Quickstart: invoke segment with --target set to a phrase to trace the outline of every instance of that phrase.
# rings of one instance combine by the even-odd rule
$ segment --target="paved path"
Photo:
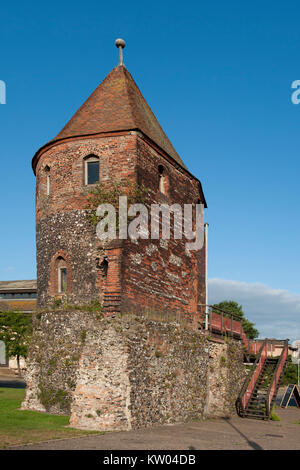
[[[110,432],[103,435],[93,435],[85,437],[54,441],[20,447],[17,449],[66,450],[136,450],[140,449],[147,450],[206,450],[228,450],[255,449],[259,450],[274,449],[285,449],[300,450],[300,425],[294,422],[300,423],[300,409],[294,408],[288,409],[276,409],[276,413],[280,416],[281,422],[267,421],[261,421],[250,419],[244,419],[234,416],[230,420],[216,419],[185,424],[162,426],[132,431]]]
[[[0,389],[1,387],[6,388],[26,388],[26,384],[24,380],[25,379],[20,378],[17,376],[1,376],[0,374]]]

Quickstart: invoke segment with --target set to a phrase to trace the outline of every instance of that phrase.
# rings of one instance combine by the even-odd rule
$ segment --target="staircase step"
[[[256,379],[251,395],[248,400],[246,409],[240,409],[239,403],[242,403],[244,395],[239,397],[239,402],[237,402],[237,410],[239,415],[242,416],[255,419],[269,419],[266,408],[266,402],[268,399],[269,389],[274,377],[275,372],[280,362],[280,358],[276,356],[276,358],[268,356],[265,360],[260,371],[256,370],[259,375]],[[276,401],[277,394],[281,380],[287,365],[287,360],[283,363],[281,363],[282,369],[270,404],[271,408]],[[265,344],[270,345],[269,340],[265,340]],[[287,347],[287,341],[286,341],[284,347]],[[250,382],[246,383],[248,387]],[[260,355],[256,355],[257,359]]]
[[[267,394],[265,395],[252,396],[249,401],[251,400],[258,401],[262,401],[266,398]]]
[[[262,410],[254,408],[247,408],[245,411],[246,413],[258,415],[264,415],[266,414],[266,410]]]
[[[268,416],[264,415],[257,415],[246,413],[245,412],[244,417],[245,417],[257,419],[264,419]]]
[[[256,409],[252,410],[247,409],[244,411],[248,414],[257,415],[265,415],[265,411],[263,410],[254,410]]]
[[[246,408],[247,410],[248,408],[255,409],[261,409],[261,407],[259,403],[258,403],[252,402],[254,403],[249,403]]]
[[[259,409],[261,408],[261,404],[256,402],[251,402],[253,403],[249,403],[246,408],[252,408]]]

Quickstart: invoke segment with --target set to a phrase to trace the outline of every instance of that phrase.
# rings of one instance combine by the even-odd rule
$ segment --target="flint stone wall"
[[[203,332],[193,331],[177,323],[165,323],[148,319],[142,316],[131,315],[104,318],[96,313],[77,311],[68,312],[54,311],[38,315],[35,321],[35,334],[29,354],[26,378],[28,386],[23,408],[70,415],[70,426],[85,429],[108,431],[134,429],[153,425],[198,420],[206,416],[227,416],[234,411],[234,403],[244,378],[241,345],[237,341],[217,343],[205,336]]]

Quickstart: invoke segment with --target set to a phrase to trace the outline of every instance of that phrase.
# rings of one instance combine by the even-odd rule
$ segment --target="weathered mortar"
[[[219,415],[226,416],[232,412],[239,384],[243,377],[243,364],[239,356],[241,349],[238,341],[216,343],[207,338],[204,333],[190,330],[175,322],[165,323],[148,319],[143,316],[129,315],[103,319],[98,313],[75,311],[55,311],[42,314],[40,320],[36,318],[35,333],[29,356],[26,378],[28,386],[23,408],[62,414],[70,414],[70,426],[87,429],[108,430],[132,429],[159,424],[181,422],[201,419],[206,415],[215,416]],[[216,367],[212,371],[212,360]]]
[[[96,283],[97,279],[97,258],[96,243],[97,239],[95,230],[87,220],[86,211],[83,210],[79,211],[62,212],[46,217],[37,224],[37,258],[38,274],[37,278],[38,286],[38,308],[44,308],[52,302],[55,293],[51,284],[58,275],[52,264],[53,255],[61,250],[66,253],[72,254],[68,273],[70,277],[68,285],[72,285],[71,291],[68,295],[68,301],[72,304],[89,302],[93,300],[99,300],[100,296],[99,289]]]
[[[200,304],[205,303],[205,247],[187,253],[185,239],[174,238],[174,226],[171,230],[171,240],[158,239],[152,240],[115,240],[100,247],[95,231],[85,215],[88,194],[95,185],[88,185],[87,160],[91,156],[99,161],[99,184],[109,187],[113,179],[120,181],[128,180],[148,188],[146,204],[191,204],[206,203],[200,182],[188,172],[147,106],[131,78],[127,75],[131,88],[121,87],[126,69],[117,67],[81,110],[69,123],[56,139],[40,149],[32,161],[36,174],[36,208],[38,287],[38,308],[45,308],[62,302],[73,305],[74,311],[47,311],[36,317],[34,339],[29,353],[27,376],[28,389],[23,407],[55,413],[71,414],[70,425],[89,429],[116,430],[197,419],[207,414],[227,413],[235,393],[232,381],[238,382],[242,370],[237,343],[211,343],[203,332],[187,329],[181,321],[190,317],[195,328]],[[114,315],[111,319],[76,307],[96,300],[105,315]],[[153,321],[154,313],[166,322]],[[215,373],[211,370],[213,365],[223,367]],[[128,312],[132,314],[120,317],[115,315]],[[94,118],[100,110],[101,119]],[[180,317],[180,324],[174,322]]]
[[[25,377],[27,385],[26,397],[22,407],[58,414],[69,414],[72,397],[72,392],[76,385],[79,359],[86,339],[87,330],[93,328],[97,314],[86,312],[64,312],[60,310],[36,314],[34,321],[34,332],[29,351]]]
[[[58,272],[55,261],[59,255],[66,261],[68,276],[67,289],[68,299],[71,304],[83,304],[92,300],[99,300],[107,313],[134,311],[139,314],[143,309],[154,309],[162,312],[167,310],[180,312],[186,315],[197,315],[198,305],[205,302],[205,269],[204,248],[187,253],[185,249],[185,238],[179,240],[173,238],[173,220],[171,220],[171,240],[139,240],[136,244],[128,239],[121,242],[118,250],[104,250],[103,254],[108,262],[107,278],[104,283],[97,253],[99,243],[94,226],[89,223],[85,215],[86,197],[92,187],[85,185],[84,172],[84,159],[92,154],[99,158],[100,172],[100,184],[107,184],[113,178],[117,180],[129,179],[148,188],[147,204],[157,203],[178,204],[182,207],[188,203],[195,204],[203,198],[198,181],[177,165],[174,165],[164,157],[158,149],[154,149],[140,132],[133,131],[123,135],[117,135],[113,137],[96,137],[67,142],[62,142],[46,150],[41,156],[37,165],[36,200],[38,307],[45,308],[51,304],[55,296],[60,295],[57,284]],[[161,164],[164,168],[168,182],[166,195],[159,192],[159,177],[158,168]],[[51,192],[47,195],[47,177],[46,167],[50,168],[51,180]]]
[[[235,402],[245,378],[243,364],[243,352],[242,345],[238,342],[232,339],[220,340],[212,339],[209,343],[209,365],[208,384],[209,392],[206,405],[206,416],[228,416],[235,411]]]
[[[139,240],[136,244],[128,240],[124,243],[122,269],[122,285],[123,289],[122,302],[122,310],[140,313],[142,309],[149,308],[160,311],[176,311],[186,315],[197,315],[198,304],[205,303],[205,256],[204,249],[187,252],[185,248],[186,239],[174,239],[174,219],[172,215],[170,224],[171,232],[170,240],[154,240]],[[149,189],[147,203],[149,207],[153,204],[178,204],[183,208],[186,203],[195,204],[200,200],[199,188],[197,180],[191,178],[178,168],[169,163],[138,134],[137,143],[137,181]],[[159,165],[163,165],[168,179],[168,189],[164,195],[158,189],[158,174],[157,169]]]

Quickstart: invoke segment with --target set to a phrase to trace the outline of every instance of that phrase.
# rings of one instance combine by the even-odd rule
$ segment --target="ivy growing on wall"
[[[96,226],[104,217],[97,216],[96,211],[100,204],[110,204],[115,208],[116,216],[116,226],[118,232],[120,214],[119,197],[122,196],[127,196],[127,203],[128,207],[133,204],[146,204],[147,196],[149,189],[142,184],[141,185],[126,178],[123,180],[117,180],[111,179],[108,187],[102,184],[99,184],[88,192],[86,209],[88,210],[87,217],[92,224]],[[128,222],[134,218],[129,216],[128,216]]]

